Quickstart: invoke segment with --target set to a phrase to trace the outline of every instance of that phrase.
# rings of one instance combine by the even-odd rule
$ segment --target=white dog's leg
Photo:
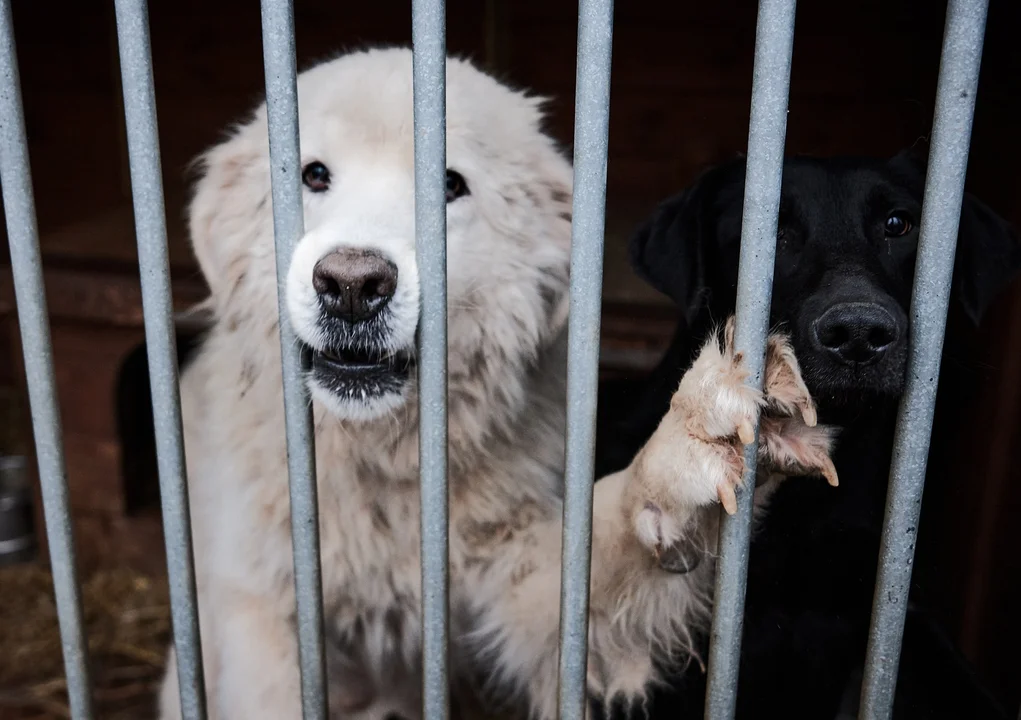
[[[277,720],[298,720],[301,716],[301,698],[297,640],[294,628],[275,604],[271,605],[264,599],[247,596],[232,598],[223,604],[219,622],[218,645],[215,649],[218,657],[218,678],[211,694],[221,720],[254,720],[262,718]]]
[[[158,698],[159,714],[160,720],[182,720],[182,711],[180,700],[176,659],[176,653],[172,645],[166,654],[165,673],[160,689]]]
[[[181,704],[176,649],[172,643],[167,652],[164,675],[158,696],[159,720],[181,720],[183,716]],[[210,622],[211,617],[205,606],[200,606],[199,611],[200,633],[202,649],[205,686],[208,695],[209,690],[216,682],[218,658],[216,654],[217,640],[215,634],[216,627]],[[207,720],[218,720],[219,716],[215,705],[207,702]]]
[[[598,697],[639,701],[648,683],[654,679],[654,661],[691,647],[691,623],[701,620],[712,577],[712,563],[679,564],[675,550],[688,543],[698,552],[713,550],[715,520],[707,511],[720,500],[730,513],[736,507],[735,487],[740,483],[744,464],[741,445],[752,441],[760,410],[765,413],[760,451],[765,473],[824,475],[835,485],[836,479],[829,456],[831,432],[816,425],[815,410],[790,347],[781,335],[770,338],[763,394],[744,384],[748,373],[732,348],[733,326],[729,323],[722,339],[714,336],[704,347],[671,402],[671,410],[628,469],[604,479],[595,485],[588,672],[589,692]],[[498,679],[517,685],[528,695],[535,716],[547,720],[556,716],[561,523],[545,521],[531,528],[511,566],[510,585],[493,603],[483,619],[484,653],[496,659]]]

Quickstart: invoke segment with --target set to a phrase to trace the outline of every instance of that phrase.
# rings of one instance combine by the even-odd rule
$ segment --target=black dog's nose
[[[332,316],[354,323],[367,320],[378,314],[392,298],[397,286],[397,269],[394,264],[377,253],[363,250],[345,249],[332,252],[319,260],[313,270],[313,286],[317,293],[323,309]]]
[[[815,336],[820,345],[836,356],[841,362],[851,365],[864,365],[877,361],[899,337],[899,329],[892,315],[879,305],[868,303],[842,303],[830,307],[814,324]]]

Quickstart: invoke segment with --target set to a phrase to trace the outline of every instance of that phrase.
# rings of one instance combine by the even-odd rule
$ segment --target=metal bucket
[[[0,564],[4,566],[31,560],[35,556],[36,544],[33,526],[32,499],[26,466],[26,459],[22,456],[0,456]]]

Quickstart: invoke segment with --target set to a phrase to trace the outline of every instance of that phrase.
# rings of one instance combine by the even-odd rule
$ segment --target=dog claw
[[[750,444],[755,440],[754,428],[750,422],[744,419],[739,425],[737,429],[739,438],[742,443],[746,445]]]
[[[839,487],[839,481],[836,469],[831,459],[825,456],[823,463],[823,467],[821,469],[823,476],[831,487]]]
[[[818,420],[817,409],[811,405],[807,405],[802,409],[802,414],[805,424],[809,427],[816,427]]]
[[[734,489],[730,484],[723,484],[718,486],[717,490],[720,501],[728,515],[734,515],[737,511],[737,501]]]

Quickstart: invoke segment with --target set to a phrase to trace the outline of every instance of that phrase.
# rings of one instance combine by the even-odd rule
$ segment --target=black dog
[[[785,163],[770,323],[787,327],[808,385],[819,405],[820,421],[842,428],[834,458],[841,481],[837,489],[810,479],[789,480],[779,491],[752,547],[739,688],[738,718],[835,719],[863,661],[872,600],[897,401],[905,382],[909,307],[925,173],[924,159],[909,151],[888,160],[796,158]],[[734,312],[745,166],[740,159],[710,170],[690,189],[662,203],[631,240],[631,260],[639,275],[678,304],[682,316],[672,344],[659,366],[639,388],[626,382],[601,389],[597,478],[625,466],[657,426],[681,377],[711,326]],[[922,599],[915,587],[905,638],[896,709],[897,718],[948,717],[1009,717],[981,687],[963,658],[916,604]],[[1021,250],[1009,226],[975,198],[966,196],[962,213],[940,393],[949,372],[968,364],[951,361],[969,348],[959,329],[977,325],[990,303],[1021,268]],[[680,677],[675,677],[669,691],[653,694],[653,717],[702,717],[706,678],[695,663]]]

